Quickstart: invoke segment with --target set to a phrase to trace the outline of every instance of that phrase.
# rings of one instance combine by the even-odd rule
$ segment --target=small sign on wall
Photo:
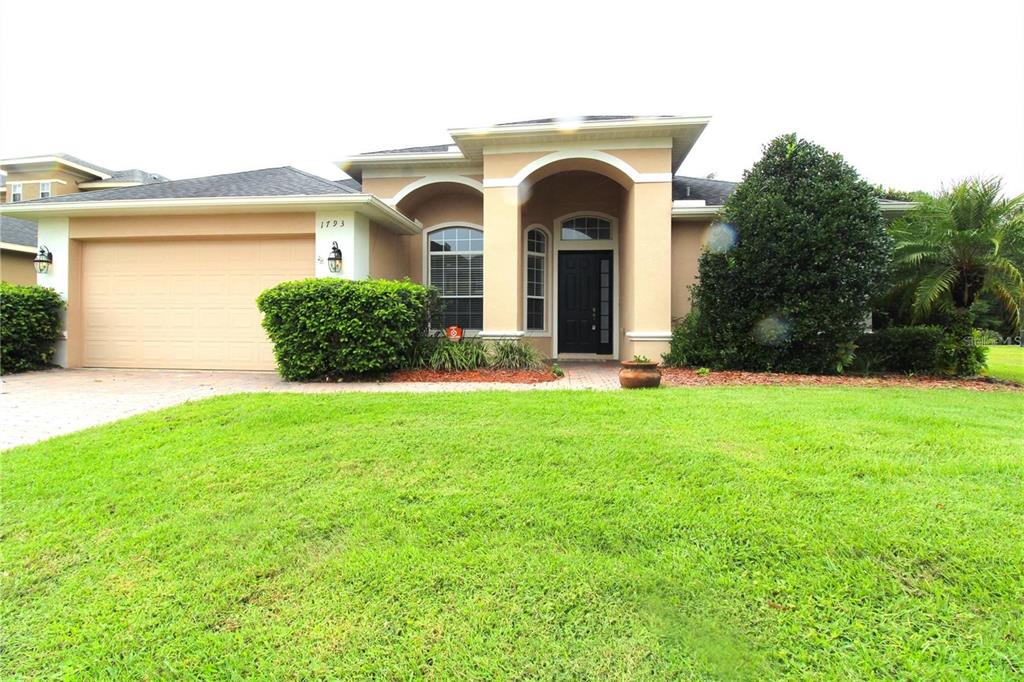
[[[459,326],[452,325],[446,328],[446,335],[449,340],[455,342],[459,342],[463,337],[463,329]]]

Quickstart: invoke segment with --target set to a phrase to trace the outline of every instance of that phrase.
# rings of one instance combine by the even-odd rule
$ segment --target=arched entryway
[[[524,232],[523,327],[525,336],[542,352],[557,358],[614,358],[619,354],[621,280],[619,263],[622,240],[622,220],[628,207],[628,178],[616,169],[603,167],[591,159],[566,159],[549,164],[527,178],[521,186],[522,202],[520,223]],[[539,245],[536,236],[543,234],[545,239]]]

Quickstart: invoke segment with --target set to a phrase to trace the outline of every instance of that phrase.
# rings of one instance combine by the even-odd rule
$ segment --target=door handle
[[[597,327],[596,320],[597,322],[597,311],[596,307],[592,307],[592,328],[591,326],[592,331],[596,331]]]

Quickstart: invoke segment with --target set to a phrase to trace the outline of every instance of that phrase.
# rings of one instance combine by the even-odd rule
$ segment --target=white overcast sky
[[[336,2],[44,1],[0,1],[0,157],[63,151],[111,168],[139,167],[177,178],[290,164],[334,179],[342,175],[332,162],[348,154],[374,149],[449,142],[446,129],[536,117],[610,113],[708,115],[714,118],[679,172],[734,180],[757,159],[764,142],[790,130],[843,154],[869,181],[899,188],[935,190],[954,179],[977,174],[1004,176],[1008,192],[1024,193],[1024,2],[1020,0],[789,2],[527,2]]]

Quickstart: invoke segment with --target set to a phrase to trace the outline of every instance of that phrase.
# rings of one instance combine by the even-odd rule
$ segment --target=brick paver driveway
[[[0,387],[0,450],[105,423],[143,412],[217,395],[244,392],[425,392],[491,390],[618,389],[617,363],[562,365],[567,375],[558,381],[529,385],[479,383],[287,383],[271,372],[186,371],[89,369],[41,371],[5,376]]]

